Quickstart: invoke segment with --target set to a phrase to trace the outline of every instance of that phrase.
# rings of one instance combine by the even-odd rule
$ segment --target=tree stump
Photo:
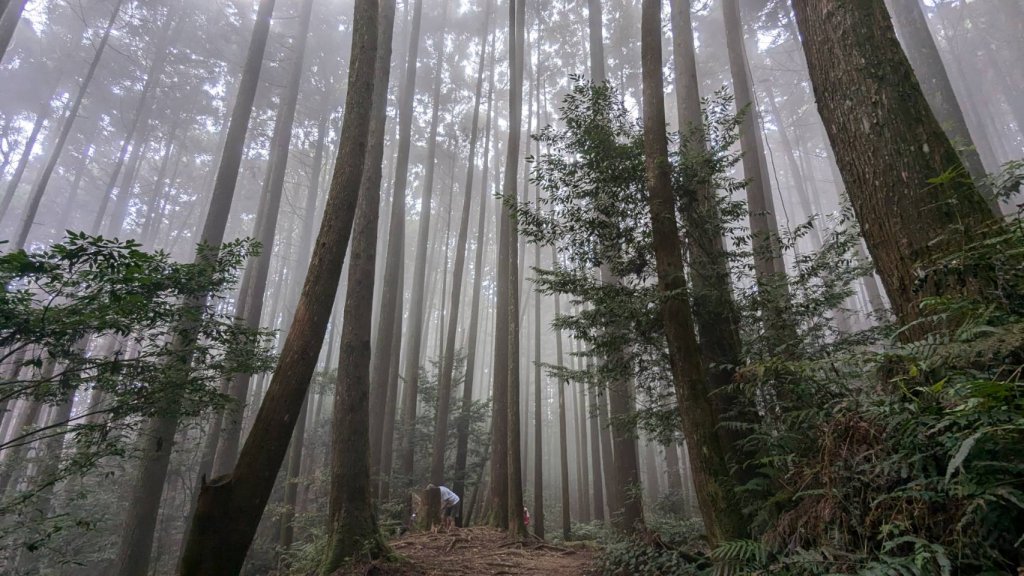
[[[415,518],[413,525],[413,530],[418,531],[429,531],[442,526],[441,507],[441,495],[440,490],[437,486],[429,485],[424,489],[412,495]]]

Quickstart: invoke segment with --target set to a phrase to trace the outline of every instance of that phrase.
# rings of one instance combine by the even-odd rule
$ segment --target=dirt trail
[[[511,576],[528,575],[584,576],[589,573],[592,560],[592,552],[585,549],[569,549],[538,542],[511,542],[506,533],[485,526],[454,530],[450,533],[426,533],[410,534],[391,541],[392,549],[409,562],[398,566],[365,566],[357,573],[387,576],[476,576],[499,575]]]

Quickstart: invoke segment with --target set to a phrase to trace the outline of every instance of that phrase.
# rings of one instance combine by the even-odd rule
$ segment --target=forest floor
[[[538,541],[512,541],[505,532],[486,527],[474,527],[454,530],[448,533],[421,533],[409,534],[390,541],[393,551],[406,561],[398,564],[379,564],[365,565],[345,573],[352,574],[383,576],[472,576],[499,575],[508,576],[531,575],[584,576],[591,573],[592,551],[585,548],[565,548]]]

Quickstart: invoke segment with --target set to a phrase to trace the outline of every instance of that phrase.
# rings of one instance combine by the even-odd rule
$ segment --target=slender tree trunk
[[[132,488],[127,507],[129,512],[123,527],[116,563],[116,575],[121,576],[134,576],[145,573],[148,569],[159,507],[170,459],[170,454],[179,423],[177,399],[172,397],[167,400],[168,406],[148,422],[141,435],[142,454],[137,477]],[[228,129],[208,211],[201,235],[201,243],[216,250],[222,243],[238,178],[245,141],[266,45],[274,6],[274,0],[262,0],[258,11],[236,102]],[[176,344],[179,349],[188,350],[195,344],[187,326],[182,326]],[[206,298],[185,304],[195,310],[201,310]],[[196,261],[216,257],[209,252],[197,251]],[[192,359],[186,357],[177,368],[186,371]]]
[[[405,210],[411,140],[411,131],[422,14],[422,0],[414,0],[405,73],[400,86],[398,112],[399,134],[388,234],[387,253],[381,295],[380,311],[372,360],[371,415],[381,414],[382,419],[370,418],[371,467],[382,480],[381,499],[387,499],[393,449],[394,420],[397,403],[397,373],[392,367],[399,362],[402,321],[401,287],[404,274]]]
[[[490,45],[491,61],[488,91],[487,123],[483,152],[482,180],[476,242],[475,246],[474,285],[470,308],[470,319],[468,333],[462,408],[458,431],[453,491],[461,497],[465,494],[467,469],[470,415],[473,399],[478,350],[481,288],[484,274],[483,257],[486,250],[487,206],[491,200],[489,193],[489,168],[492,122],[492,115],[495,62],[494,48],[496,35],[492,35]],[[458,522],[467,522],[468,518],[459,517]],[[479,492],[478,485],[475,492]]]
[[[556,385],[558,386],[559,434],[560,469],[561,522],[562,536],[563,541],[569,541],[571,536],[570,499],[569,493],[568,440],[567,434],[566,401],[565,389],[567,384],[562,378],[558,378]],[[555,333],[556,359],[557,367],[564,368],[563,349],[563,342],[561,330],[556,328]],[[554,296],[555,317],[560,316],[560,298],[557,292]],[[552,246],[552,258],[553,268],[557,260]]]
[[[47,161],[30,197],[28,204],[23,215],[22,222],[12,247],[13,250],[19,250],[24,248],[39,208],[41,201],[67,141],[108,43],[114,25],[119,15],[123,0],[117,0],[105,27],[102,35],[89,67],[81,83],[74,101],[61,126],[61,130],[49,154]]]
[[[414,473],[415,441],[415,425],[417,410],[421,351],[424,317],[424,301],[428,248],[436,159],[437,138],[441,103],[445,47],[445,29],[439,31],[436,46],[435,76],[432,97],[433,107],[428,134],[423,187],[420,200],[417,246],[412,281],[404,362],[405,393],[403,394],[402,411],[403,433],[401,437],[400,472],[407,479],[411,479]],[[447,15],[449,2],[445,0],[445,19]]]
[[[282,95],[271,141],[270,155],[254,226],[254,235],[261,244],[261,253],[250,260],[242,280],[235,311],[236,319],[250,329],[257,329],[262,318],[272,254],[274,249],[296,109],[304,68],[304,58],[313,8],[313,0],[303,0],[299,13],[294,45],[295,58],[291,65],[289,80]],[[233,404],[226,410],[213,475],[218,476],[229,473],[236,462],[241,435],[241,425],[252,374],[233,374],[229,393]]]
[[[188,534],[180,571],[181,576],[212,574],[230,576],[239,573],[278,474],[320,353],[337,290],[354,219],[366,154],[372,106],[377,48],[378,1],[358,0],[355,7],[348,91],[337,161],[320,231],[293,322],[266,395],[232,473],[202,486],[196,515]],[[367,477],[366,504],[370,506]],[[368,461],[364,470],[368,477]]]
[[[793,2],[816,99],[846,188],[868,246],[898,319],[906,324],[920,317],[920,299],[936,296],[949,296],[951,287],[935,281],[919,282],[918,266],[921,261],[960,246],[964,238],[986,234],[997,222],[972,181],[955,177],[939,184],[929,181],[949,171],[964,170],[959,157],[932,112],[895,35],[890,18],[882,0],[848,3],[831,0],[797,0]],[[964,292],[979,294],[986,290],[972,279],[963,283]],[[928,328],[920,324],[903,333],[906,338],[920,337]]]
[[[732,382],[736,366],[740,365],[741,348],[739,312],[732,295],[728,258],[724,245],[723,230],[715,190],[711,182],[702,181],[683,189],[683,215],[690,258],[689,270],[693,285],[693,313],[706,372],[713,394],[712,401],[718,415],[734,412],[737,399],[727,391]],[[681,130],[685,135],[681,141],[690,157],[703,158],[707,156],[706,135],[701,104],[689,0],[671,0],[671,18],[675,75],[676,106]],[[720,427],[718,432],[736,467],[734,477],[742,483],[751,479],[752,469],[741,465],[744,460],[738,447],[746,435],[737,431],[735,427]]]
[[[744,45],[744,33],[738,0],[722,0],[730,67],[737,110],[745,114],[740,129],[744,176],[748,179],[746,186],[752,245],[757,275],[760,282],[765,283],[776,274],[786,274],[778,237],[778,227],[760,127],[759,114],[754,98]]]
[[[3,198],[0,202],[0,222],[8,210],[20,184],[32,155],[39,134],[45,124],[47,115],[50,110],[49,98],[40,107],[35,116],[35,120],[12,176],[7,185]]]
[[[709,399],[709,390],[700,355],[690,308],[688,289],[682,263],[682,247],[675,215],[675,206],[665,130],[664,93],[662,70],[660,0],[642,0],[641,38],[644,142],[649,204],[659,289],[663,296],[662,311],[677,398],[685,436],[699,448],[694,459],[694,471],[706,531],[712,545],[743,534],[742,519],[730,493],[725,459],[716,432],[718,421]]]
[[[455,345],[458,324],[469,229],[470,216],[473,194],[473,182],[478,134],[479,116],[487,51],[487,41],[492,3],[488,0],[480,40],[481,53],[478,69],[470,136],[464,195],[453,273],[450,311],[438,392],[438,405],[433,444],[430,474],[431,482],[438,485],[444,481],[444,460],[455,358]],[[470,384],[472,380],[467,371],[466,382]]]

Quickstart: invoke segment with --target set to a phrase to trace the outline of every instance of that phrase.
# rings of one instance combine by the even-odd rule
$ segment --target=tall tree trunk
[[[322,573],[330,574],[359,553],[361,559],[378,557],[388,552],[377,525],[372,496],[369,442],[369,410],[372,313],[376,251],[388,92],[391,64],[391,48],[395,14],[395,0],[385,0],[381,3],[369,139],[355,223],[341,341],[338,380],[335,397],[332,440],[331,487],[329,511],[330,546]]]
[[[786,298],[785,284],[781,293],[770,289],[776,282],[784,282],[786,272],[779,239],[779,230],[760,127],[759,112],[754,97],[745,49],[744,33],[738,0],[722,0],[730,68],[737,110],[745,114],[740,127],[743,172],[747,181],[746,188],[753,256],[758,283],[761,289],[769,292],[769,307],[766,320],[768,336],[774,348],[783,347],[792,336],[792,329],[777,301]]]
[[[257,329],[263,313],[272,254],[273,254],[298,98],[304,67],[304,58],[313,8],[313,0],[303,0],[300,10],[294,38],[294,60],[291,64],[290,75],[280,102],[271,143],[270,155],[254,226],[254,235],[261,244],[261,253],[250,260],[242,279],[235,311],[236,320],[250,329]],[[213,473],[216,477],[229,473],[236,461],[241,434],[241,424],[252,374],[239,373],[232,376],[229,394],[233,403],[226,411]]]
[[[476,242],[475,245],[474,284],[470,308],[470,319],[468,332],[462,407],[458,430],[453,491],[461,497],[465,495],[468,453],[470,410],[473,402],[479,333],[480,301],[483,276],[483,258],[486,247],[487,217],[487,206],[491,201],[489,190],[489,172],[492,125],[493,92],[495,68],[495,35],[491,36],[490,50],[491,58],[488,92],[487,122],[483,152],[482,180]],[[459,521],[464,522],[469,519],[460,517]],[[492,8],[489,1],[488,9]],[[479,485],[475,491],[479,492]]]
[[[47,161],[30,197],[28,204],[23,215],[22,222],[12,247],[13,250],[19,250],[24,248],[44,194],[67,141],[108,43],[114,25],[119,15],[124,0],[117,0],[106,25],[89,67],[81,83],[77,94],[62,124],[60,132],[51,150]]]
[[[412,478],[414,471],[415,445],[415,425],[417,410],[421,352],[424,317],[424,304],[428,249],[436,159],[437,138],[442,94],[442,86],[445,49],[445,28],[439,31],[436,46],[435,75],[432,98],[433,106],[427,141],[427,157],[425,161],[423,188],[421,192],[416,255],[413,272],[409,310],[403,372],[405,385],[402,404],[402,416],[403,428],[399,467],[400,473],[407,479]],[[445,0],[445,16],[444,21],[447,16],[449,1]]]
[[[889,0],[889,11],[904,50],[931,110],[949,138],[960,146],[959,153],[964,167],[975,182],[979,191],[987,200],[994,214],[1001,216],[998,203],[992,196],[992,191],[985,181],[988,172],[976,147],[972,136],[929,27],[925,14],[919,0]]]
[[[488,0],[480,40],[480,59],[478,68],[470,135],[467,167],[459,234],[457,241],[452,283],[451,300],[446,339],[443,347],[444,353],[441,369],[438,392],[438,406],[432,450],[430,477],[433,484],[441,484],[444,479],[444,458],[446,445],[452,383],[455,359],[455,348],[465,265],[473,191],[473,180],[478,136],[479,116],[487,51],[487,40],[492,6],[493,2]],[[467,374],[467,383],[472,380]]]
[[[402,320],[401,287],[404,274],[405,210],[411,140],[411,131],[422,14],[422,0],[414,0],[405,73],[400,86],[398,109],[399,136],[388,232],[388,242],[377,331],[372,360],[371,415],[379,415],[383,418],[370,417],[371,469],[382,479],[381,496],[385,500],[389,491],[387,487],[391,471],[392,441],[394,430],[395,407],[397,403],[397,374],[392,368],[399,360]]]
[[[712,401],[718,415],[731,413],[736,405],[736,396],[727,391],[732,382],[736,366],[740,365],[741,348],[739,312],[732,295],[728,258],[724,245],[724,233],[713,183],[701,181],[684,189],[683,215],[690,258],[689,270],[693,285],[693,314],[707,378],[713,392]],[[694,40],[689,0],[671,0],[671,24],[677,113],[682,134],[681,142],[690,157],[702,158],[707,156],[706,134],[701,106]],[[751,479],[750,467],[740,465],[744,460],[738,447],[746,436],[734,427],[720,427],[718,431],[728,456],[732,456],[736,480],[741,483]]]
[[[517,268],[518,260],[518,232],[507,205],[503,204],[502,212],[505,217],[503,229],[507,229],[507,246],[508,274],[507,280],[508,302],[506,323],[508,348],[504,351],[508,371],[506,385],[507,434],[503,440],[507,442],[507,498],[508,530],[513,537],[526,537],[526,531],[522,511],[524,507],[520,431],[520,411],[519,304]],[[507,199],[517,199],[516,183],[518,178],[522,116],[522,89],[524,73],[526,0],[510,1],[510,82],[509,144],[506,157],[506,169],[502,195]]]
[[[648,199],[659,288],[663,298],[662,310],[674,382],[684,433],[689,441],[699,447],[691,456],[706,532],[712,545],[743,534],[742,519],[729,490],[727,465],[716,432],[718,421],[709,399],[709,391],[696,337],[690,306],[688,288],[682,262],[682,247],[675,215],[675,206],[665,130],[664,93],[662,70],[660,0],[642,0],[641,49],[643,84],[643,116],[645,159],[649,195]]]
[[[604,469],[602,453],[602,432],[599,428],[599,423],[595,416],[591,417],[586,411],[585,405],[582,417],[584,421],[583,428],[584,434],[589,428],[590,460],[590,473],[589,477],[592,482],[592,519],[603,523],[606,519],[605,512],[605,493],[602,475]],[[596,391],[591,389],[588,396],[590,405],[596,407],[597,399]],[[581,458],[586,459],[588,455],[584,454]],[[581,405],[586,403],[581,400]]]
[[[569,541],[571,536],[570,501],[569,491],[568,442],[567,435],[565,381],[560,376],[556,384],[558,388],[559,434],[561,517],[562,541]],[[564,368],[562,332],[557,327],[555,331],[556,363],[558,368]],[[560,315],[560,296],[554,293],[555,318]],[[557,261],[555,256],[554,247],[552,247],[552,267],[554,268]]]
[[[37,111],[33,125],[12,176],[7,185],[3,198],[0,202],[0,222],[4,218],[17,191],[27,167],[40,132],[45,124],[46,118],[50,110],[49,97]]]
[[[106,232],[109,237],[119,235],[128,207],[128,201],[137,167],[147,143],[149,131],[149,120],[153,110],[150,100],[155,93],[163,75],[170,53],[168,49],[172,37],[171,26],[181,29],[175,16],[168,14],[159,30],[151,63],[128,129],[122,142],[122,146],[111,171],[105,193],[98,209],[91,229],[97,233],[100,229],[109,203],[117,189],[115,208]],[[129,169],[118,187],[117,182],[127,159]]]
[[[124,523],[116,563],[116,575],[121,576],[133,576],[145,573],[148,569],[156,521],[173,445],[179,421],[177,399],[171,396],[161,414],[150,419],[141,435],[142,454],[138,472],[129,496],[128,515]],[[259,7],[236,101],[232,114],[206,218],[201,235],[201,244],[217,249],[223,240],[238,178],[245,140],[257,88],[275,0],[262,0]],[[189,350],[194,344],[187,326],[175,332],[180,335],[176,344],[180,350]],[[196,261],[212,258],[216,255],[197,249]],[[185,305],[199,311],[205,302],[205,297]],[[179,360],[181,370],[186,371],[191,358]]]
[[[337,290],[353,224],[366,155],[372,109],[378,37],[378,1],[358,0],[355,5],[348,91],[337,162],[315,248],[292,324],[266,395],[232,473],[201,486],[197,511],[187,538],[180,571],[181,576],[205,574],[234,575],[239,573],[278,474],[320,353]],[[368,461],[364,470],[367,476],[366,505],[369,506]]]
[[[942,254],[963,242],[963,237],[984,233],[996,223],[982,195],[968,178],[955,178],[939,183],[928,181],[950,171],[964,170],[960,158],[931,110],[899,44],[883,0],[849,3],[832,0],[793,0],[817,105],[836,155],[837,162],[862,231],[899,321],[907,323],[920,317],[919,301],[924,298],[950,294],[950,287],[933,282],[917,282],[917,264],[932,255]],[[927,328],[918,324],[904,334],[909,338],[919,337]],[[976,282],[965,282],[965,291],[983,292]]]

